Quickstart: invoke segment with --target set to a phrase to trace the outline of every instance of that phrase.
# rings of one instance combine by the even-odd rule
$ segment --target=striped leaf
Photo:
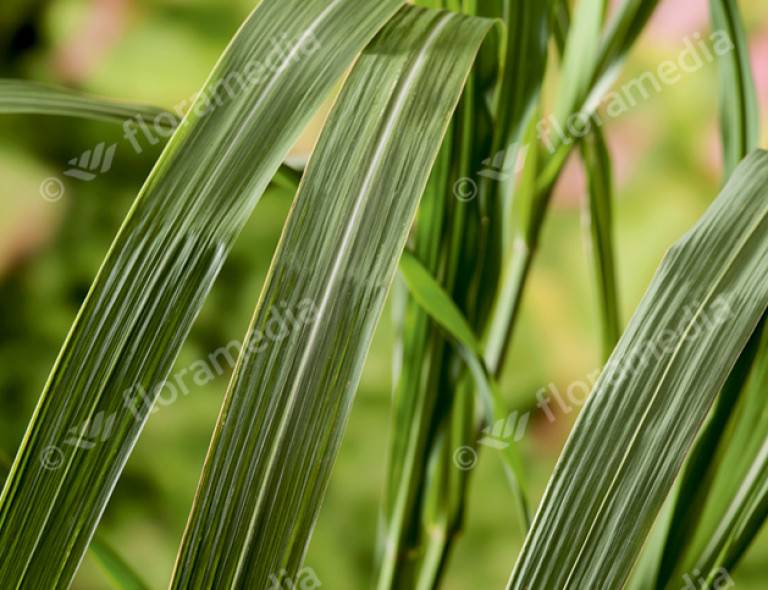
[[[264,0],[245,22],[219,62],[188,115],[163,152],[111,248],[55,364],[0,497],[0,578],[5,588],[57,588],[69,585],[117,480],[179,350],[237,234],[308,119],[361,50],[402,3],[398,0]],[[275,59],[275,42],[287,40],[286,50]]]
[[[130,119],[136,118],[147,123],[156,121],[164,128],[172,128],[174,124],[169,124],[171,118],[162,116],[168,114],[164,110],[156,107],[126,103],[111,100],[85,96],[75,91],[62,87],[30,81],[13,79],[0,79],[0,114],[30,114],[70,116],[116,122],[123,122]]]
[[[97,533],[90,544],[91,554],[100,565],[111,582],[114,590],[147,590],[148,588],[139,576],[123,558]],[[4,484],[10,469],[10,462],[6,460],[5,455],[0,452],[0,485]]]
[[[133,125],[142,123],[166,131],[174,129],[180,121],[179,116],[158,107],[138,105],[84,95],[68,89],[24,80],[12,79],[0,79],[0,114],[18,114],[55,115],[91,119],[123,124],[126,134],[132,133]],[[290,191],[296,191],[300,177],[300,172],[282,164],[272,179],[274,186]],[[163,139],[167,134],[158,132],[156,139]]]
[[[327,483],[373,331],[399,259],[419,199],[475,55],[492,22],[408,6],[387,24],[361,57],[345,85],[313,155],[279,245],[240,359],[221,413],[177,563],[173,588],[243,587],[262,588],[285,579],[296,580]],[[282,308],[295,310],[304,307],[304,318],[280,341],[265,339],[272,315]]]
[[[551,479],[509,583],[509,588],[606,588],[622,587],[654,520],[709,409],[768,306],[768,287],[763,280],[768,267],[768,152],[755,152],[737,169],[729,183],[697,225],[670,250],[597,383],[572,432]]]
[[[710,6],[713,33],[726,36],[734,46],[734,50],[729,52],[718,61],[720,72],[720,111],[723,155],[724,159],[725,177],[728,178],[743,157],[758,146],[760,121],[756,92],[750,64],[748,42],[736,0],[710,0]]]
[[[756,332],[719,397],[718,402],[687,463],[671,508],[669,522],[657,524],[658,535],[666,537],[657,566],[655,587],[661,590],[695,570],[704,580],[717,575],[724,569],[730,570],[737,562],[768,516],[768,458],[765,447],[768,436],[768,415],[765,411],[764,396],[768,366],[768,346],[764,327]],[[756,145],[760,124],[746,36],[737,4],[729,0],[712,0],[710,4],[713,28],[716,33],[728,36],[735,49],[720,60],[721,102],[721,121],[726,179],[736,165]]]

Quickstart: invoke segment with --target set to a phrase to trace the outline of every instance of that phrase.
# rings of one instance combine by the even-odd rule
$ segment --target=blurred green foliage
[[[25,116],[0,118],[0,453],[13,456],[57,352],[120,223],[161,148],[160,144],[137,155],[113,124]],[[195,93],[253,2],[243,0],[38,0],[4,0],[0,8],[0,74],[69,84],[99,94],[172,107]],[[716,72],[711,66],[688,76],[605,128],[618,176],[616,213],[618,260],[624,319],[630,315],[667,247],[694,222],[718,191]],[[152,415],[98,529],[154,588],[166,587],[228,376],[196,389]],[[502,388],[512,407],[531,408],[537,390],[552,383],[561,388],[590,374],[599,364],[599,328],[579,212],[585,188],[583,178],[574,170],[565,173],[545,232]],[[391,332],[385,316],[372,347],[357,399],[307,561],[327,588],[359,588],[369,586],[385,467],[389,418]],[[288,194],[269,192],[237,242],[176,366],[183,368],[227,342],[243,337],[290,203]],[[512,501],[493,452],[486,452],[475,470],[465,536],[458,545],[445,582],[448,589],[502,588],[521,544]],[[524,446],[531,472],[533,494],[539,497],[576,412],[550,423],[537,413]],[[625,79],[680,53],[686,30],[660,37],[652,26],[632,55]],[[119,144],[112,169],[89,183],[63,177],[69,160],[102,141]],[[740,589],[759,590],[768,578],[768,536],[764,533],[732,577]],[[74,585],[79,590],[108,588],[107,580],[89,556]],[[768,34],[768,8],[741,3],[751,35]],[[48,176],[63,179],[66,192],[60,200],[48,203],[40,194],[39,186]],[[681,13],[689,9],[688,0],[669,2]]]

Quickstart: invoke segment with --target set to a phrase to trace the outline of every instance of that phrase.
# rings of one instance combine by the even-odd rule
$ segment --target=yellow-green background
[[[120,126],[47,117],[0,117],[0,452],[12,457],[57,351],[119,224],[160,150],[154,147],[138,157],[122,138]],[[0,75],[64,83],[98,94],[172,107],[192,95],[201,85],[221,51],[255,2],[251,0],[4,0],[0,10]],[[695,221],[717,192],[720,181],[717,123],[717,73],[714,65],[708,65],[657,94],[605,128],[615,160],[617,180],[616,235],[624,320],[631,314],[665,249]],[[529,407],[535,391],[551,382],[561,388],[588,375],[599,364],[595,295],[580,217],[585,182],[576,165],[568,168],[547,225],[503,384],[504,394],[515,408]],[[151,417],[98,529],[155,589],[166,586],[226,382],[225,378],[198,389]],[[386,314],[374,342],[308,557],[324,588],[355,589],[370,585],[377,519],[387,455],[392,334]],[[181,368],[244,333],[289,204],[287,196],[274,193],[263,199],[236,245],[177,363]],[[521,542],[512,501],[491,451],[483,455],[475,471],[465,536],[458,542],[445,585],[448,589],[500,588],[506,580]],[[685,36],[707,32],[706,0],[662,0],[662,9],[631,55],[625,80],[680,54]],[[523,445],[530,465],[533,494],[539,497],[576,412],[549,423],[538,413]],[[67,179],[65,197],[54,203],[43,200],[38,189],[45,177],[61,176],[69,160],[102,141],[120,143],[112,170],[89,183]],[[741,1],[748,25],[763,109],[768,109],[768,4]],[[768,586],[768,535],[764,534],[732,575],[739,589],[758,590]],[[89,556],[74,583],[79,590],[108,588],[106,579]],[[315,133],[311,129],[294,152],[305,155]],[[12,52],[9,31],[28,31],[15,39]]]

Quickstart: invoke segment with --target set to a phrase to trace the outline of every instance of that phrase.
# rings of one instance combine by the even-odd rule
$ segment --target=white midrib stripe
[[[408,97],[409,91],[418,74],[423,68],[428,52],[447,23],[452,18],[450,14],[444,14],[438,19],[421,48],[410,70],[400,87],[378,142],[360,190],[360,194],[344,231],[340,248],[337,254],[327,283],[328,287],[325,291],[298,367],[289,396],[286,410],[283,414],[275,441],[271,449],[267,467],[265,481],[269,480],[275,467],[275,460],[279,444],[286,434],[288,419],[296,403],[299,385],[307,368],[319,335],[323,317],[331,300],[334,285],[351,245],[355,230],[358,228],[358,220],[369,197],[373,182],[386,152],[388,143],[395,130],[397,122]],[[256,516],[259,512],[265,496],[266,486],[262,486],[249,527],[248,535],[242,549],[235,577],[236,582],[240,577],[246,554],[252,541]]]
[[[688,334],[705,308],[709,303],[735,261],[739,256],[749,240],[753,237],[757,229],[765,220],[768,215],[767,209],[751,227],[734,252],[717,277],[712,286],[690,321],[669,359],[657,386],[649,401],[638,425],[634,432],[608,489],[604,495],[577,556],[563,587],[567,588],[596,525],[601,516],[606,503],[617,482],[641,432],[664,383],[674,361],[681,350]]]

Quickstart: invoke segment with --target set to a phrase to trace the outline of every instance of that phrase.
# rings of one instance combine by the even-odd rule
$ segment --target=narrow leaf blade
[[[493,22],[410,7],[403,9],[379,34],[352,71],[313,155],[276,254],[249,333],[245,349],[224,404],[177,563],[172,587],[265,587],[282,573],[296,580],[327,482],[368,347],[420,196],[477,49]],[[312,321],[298,326],[279,342],[262,342],[272,312],[283,305],[292,310],[303,304],[312,310]]]
[[[607,365],[578,420],[557,465],[509,583],[509,588],[542,587],[620,587],[625,581],[657,513],[707,412],[768,305],[768,288],[763,279],[768,268],[768,152],[754,152],[736,171],[733,178],[697,225],[668,254]]]
[[[66,341],[36,409],[0,499],[0,577],[5,587],[52,588],[69,584],[151,408],[166,379],[178,351],[237,234],[308,119],[367,42],[402,3],[398,0],[264,0],[247,20],[225,52],[181,127],[176,131],[146,183],[114,243]],[[290,44],[277,65],[273,63],[275,30]],[[106,424],[95,441],[85,435],[95,423]]]

